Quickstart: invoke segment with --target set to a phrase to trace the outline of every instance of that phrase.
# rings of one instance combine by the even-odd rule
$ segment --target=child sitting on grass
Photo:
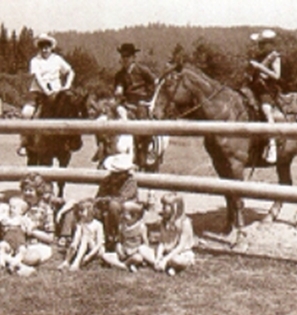
[[[160,241],[155,254],[155,249],[143,246],[141,249],[141,253],[147,262],[153,266],[156,271],[165,271],[168,275],[172,276],[189,266],[194,264],[194,253],[192,249],[194,245],[194,235],[191,220],[185,215],[183,198],[174,193],[167,193],[161,199],[162,207],[161,214],[162,218],[160,230]]]
[[[79,270],[81,266],[86,264],[96,257],[101,257],[105,251],[104,246],[104,238],[103,227],[102,223],[94,218],[94,201],[91,197],[83,200],[78,203],[74,210],[77,218],[77,222],[73,239],[71,244],[67,251],[65,259],[63,263],[57,267],[60,269],[68,269],[71,271],[75,271]]]
[[[139,266],[143,264],[143,258],[140,252],[140,247],[144,245],[148,246],[147,228],[143,219],[144,211],[143,205],[132,201],[128,201],[123,204],[122,214],[119,229],[119,241],[116,245],[116,253],[106,253],[102,256],[104,261],[112,266],[120,268],[120,269],[129,270],[132,272],[136,272]]]
[[[34,272],[36,270],[32,267],[28,267],[21,263],[26,254],[27,249],[26,242],[26,231],[33,228],[33,222],[28,218],[23,215],[28,211],[29,207],[27,203],[21,198],[17,197],[13,197],[9,199],[9,202],[7,215],[2,211],[0,221],[2,233],[2,240],[0,243],[0,267],[8,267],[11,272],[18,271],[22,274],[26,273],[28,275]]]

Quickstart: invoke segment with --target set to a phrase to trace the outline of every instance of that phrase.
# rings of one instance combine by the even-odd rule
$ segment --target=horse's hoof
[[[230,247],[231,249],[238,248],[238,247],[241,243],[245,242],[247,235],[248,234],[240,229],[233,229],[231,233],[230,233],[228,237],[230,241]]]

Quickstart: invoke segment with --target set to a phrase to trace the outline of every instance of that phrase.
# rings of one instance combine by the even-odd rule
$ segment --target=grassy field
[[[199,249],[195,266],[172,278],[155,272],[147,268],[133,274],[103,267],[96,261],[77,273],[60,273],[56,268],[63,256],[55,250],[54,258],[39,268],[37,274],[25,279],[0,271],[1,284],[0,289],[0,315],[20,314],[25,315],[68,315],[72,314],[137,315],[165,314],[172,315],[220,315],[224,314],[233,315],[290,315],[297,314],[297,266],[294,262],[236,255],[221,254]],[[162,172],[215,176],[208,157],[201,148],[201,140],[189,139],[186,144],[180,139],[174,139],[166,154]],[[14,153],[18,137],[6,136],[0,140],[0,146],[2,157],[1,165],[24,165],[25,161],[17,157]],[[96,167],[89,161],[92,154],[92,139],[87,137],[83,151],[75,154],[71,164],[72,167]],[[275,182],[276,178],[272,170],[258,170],[253,180]],[[96,188],[87,186],[76,190],[88,192]],[[68,186],[69,193],[73,186]]]

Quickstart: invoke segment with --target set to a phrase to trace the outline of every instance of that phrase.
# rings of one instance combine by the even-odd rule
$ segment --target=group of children
[[[193,250],[194,242],[194,235],[192,225],[190,219],[185,215],[183,199],[178,195],[174,193],[167,193],[161,198],[162,208],[160,212],[161,219],[160,226],[160,238],[158,246],[152,246],[149,242],[148,230],[144,218],[145,210],[143,204],[133,201],[127,201],[123,203],[119,228],[119,238],[114,252],[106,252],[104,248],[104,231],[102,223],[94,217],[94,208],[95,204],[93,199],[86,199],[78,203],[76,208],[77,224],[73,239],[67,251],[64,262],[57,268],[61,269],[78,270],[81,266],[85,264],[95,257],[99,257],[104,263],[114,267],[135,272],[141,267],[147,265],[152,267],[157,271],[163,271],[173,276],[177,272],[184,269],[188,266],[194,264],[194,254]]]
[[[156,246],[150,244],[147,226],[144,219],[145,207],[143,203],[135,201],[123,202],[119,225],[119,236],[114,252],[105,251],[105,239],[103,223],[95,217],[98,211],[95,198],[86,198],[76,203],[72,201],[65,206],[72,207],[76,222],[71,241],[66,251],[64,261],[58,266],[58,270],[65,270],[76,271],[95,258],[101,260],[105,265],[135,272],[141,267],[149,265],[157,271],[166,271],[170,276],[194,263],[194,253],[192,249],[194,244],[194,235],[190,219],[185,215],[183,199],[175,193],[167,193],[161,198],[162,208],[160,212],[161,219],[160,226],[160,243]],[[11,272],[15,271],[21,275],[29,275],[35,272],[35,267],[23,263],[27,254],[28,238],[38,226],[40,208],[31,207],[22,197],[11,197],[8,203],[0,204],[0,221],[2,235],[0,245],[0,267],[7,268]],[[49,193],[52,185],[47,183],[49,192],[45,190],[41,201],[59,207],[66,205],[62,202]]]

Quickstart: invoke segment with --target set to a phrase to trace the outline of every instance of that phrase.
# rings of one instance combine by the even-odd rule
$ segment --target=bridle
[[[190,114],[191,114],[204,106],[207,102],[211,100],[225,88],[225,85],[221,85],[219,89],[214,90],[212,94],[205,100],[201,103],[199,103],[196,105],[185,111],[177,116],[176,118],[184,118]],[[182,80],[182,75],[180,74],[177,81],[173,92],[168,96],[169,100],[168,104],[169,103],[174,103],[173,101],[175,96],[177,92],[177,90],[180,84],[183,84],[183,87],[189,91],[193,96],[194,100],[196,98],[191,91],[187,88]],[[163,80],[159,82],[163,82],[162,85],[165,83],[167,77],[175,71],[179,65],[174,65],[161,76],[161,80]]]

